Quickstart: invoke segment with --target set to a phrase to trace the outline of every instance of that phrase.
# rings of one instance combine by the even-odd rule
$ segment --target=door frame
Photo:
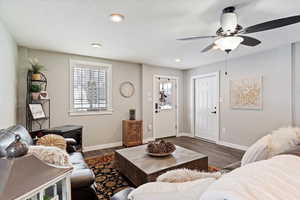
[[[208,140],[211,142],[219,143],[220,139],[220,71],[216,71],[216,72],[198,75],[196,75],[191,77],[192,87],[192,102],[191,107],[192,111],[191,130],[192,133],[195,138],[198,138],[204,140],[206,139],[202,138],[196,137],[195,132],[195,120],[196,116],[195,105],[195,97],[196,99],[195,92],[195,80],[201,78],[209,77],[212,76],[216,76],[217,82],[217,105],[217,111],[216,115],[217,119],[217,136],[216,141],[214,141]]]
[[[152,87],[153,85],[152,102],[152,128],[153,138],[156,139],[157,139],[157,137],[155,131],[155,96],[155,82],[158,77],[172,79],[176,81],[176,116],[176,122],[177,126],[176,133],[176,138],[179,134],[179,99],[179,77],[175,76],[157,75],[158,74],[154,75],[153,76],[153,82]]]

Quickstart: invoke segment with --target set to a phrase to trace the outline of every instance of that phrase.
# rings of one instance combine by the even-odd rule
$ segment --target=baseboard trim
[[[178,133],[177,137],[184,136],[189,137],[193,137],[192,133],[188,133],[180,132],[182,133]]]
[[[156,140],[153,138],[146,138],[148,139],[144,139],[143,142],[144,143],[146,143],[151,142]]]
[[[244,151],[245,151],[250,147],[246,146],[240,145],[227,142],[223,141],[219,141],[218,143],[217,141],[217,144],[228,147]]]
[[[97,145],[93,146],[83,147],[83,152],[86,152],[98,150],[111,148],[115,147],[119,147],[123,145],[121,140],[120,142],[119,140],[119,142],[105,144]],[[155,140],[153,139],[155,138],[146,138],[148,139],[144,139],[143,142],[143,143],[147,143]]]
[[[110,148],[121,146],[122,146],[122,142],[121,141],[119,142],[111,143],[98,145],[92,146],[83,147],[83,152],[93,151],[98,150]]]

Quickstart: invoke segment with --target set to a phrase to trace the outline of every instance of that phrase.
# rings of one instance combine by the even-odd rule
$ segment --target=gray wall
[[[87,147],[119,142],[121,141],[121,120],[128,118],[128,109],[133,108],[137,109],[137,119],[144,119],[144,139],[153,138],[152,130],[147,127],[152,124],[152,117],[153,107],[151,99],[153,95],[153,75],[166,75],[179,77],[179,133],[192,133],[192,111],[191,76],[220,71],[220,95],[224,100],[220,105],[220,139],[225,142],[245,146],[249,145],[270,131],[279,127],[294,124],[300,126],[300,75],[300,43],[293,45],[286,45],[279,48],[235,59],[229,60],[228,67],[229,77],[224,77],[224,62],[221,62],[183,71],[179,70],[148,65],[144,65],[81,56],[30,49],[22,47],[19,48],[19,60],[18,77],[19,81],[18,100],[18,122],[25,124],[26,73],[29,67],[27,59],[31,57],[37,57],[47,68],[46,72],[49,82],[48,92],[52,100],[52,126],[57,126],[65,124],[81,124],[85,127],[83,139],[84,146]],[[113,64],[113,115],[80,116],[74,117],[69,116],[69,58]],[[228,79],[233,79],[250,76],[258,76],[263,75],[263,111],[243,110],[230,110],[229,105],[229,96]],[[120,82],[131,80],[136,85],[136,93],[131,99],[124,99],[119,93]],[[227,130],[222,132],[223,127]]]
[[[84,126],[84,132],[83,139],[84,147],[93,147],[98,145],[102,145],[114,143],[119,143],[122,139],[121,121],[128,118],[128,110],[133,108],[136,109],[137,119],[144,119],[144,139],[149,139],[153,138],[152,131],[148,131],[147,126],[152,123],[152,103],[145,98],[146,93],[150,92],[152,96],[153,87],[153,75],[167,75],[179,77],[179,93],[180,97],[179,104],[179,118],[182,123],[183,105],[182,101],[183,72],[179,70],[155,66],[143,65],[132,63],[115,61],[60,53],[31,49],[23,47],[19,47],[19,71],[18,75],[19,81],[19,88],[18,92],[19,98],[18,108],[19,106],[18,122],[25,125],[26,85],[26,73],[29,68],[28,57],[36,57],[47,69],[45,73],[48,79],[48,92],[51,99],[51,127],[67,124],[79,124]],[[69,60],[72,59],[100,62],[112,64],[113,84],[113,115],[74,116],[68,115],[69,109]],[[130,81],[134,83],[136,91],[133,97],[129,98],[122,97],[119,92],[119,86],[124,81]],[[179,128],[183,130],[183,124],[180,123]]]
[[[132,108],[136,110],[137,119],[141,119],[141,66],[137,64],[100,59],[81,56],[37,50],[28,49],[20,46],[19,51],[19,58],[20,62],[19,69],[20,88],[19,93],[19,107],[25,108],[26,84],[26,72],[28,68],[28,57],[35,57],[39,59],[40,63],[44,65],[47,69],[46,74],[48,81],[48,92],[51,99],[51,127],[69,124],[74,124],[83,125],[84,127],[83,143],[84,147],[95,146],[105,144],[120,142],[122,137],[121,130],[121,123],[123,119],[128,119],[128,110]],[[69,59],[74,59],[112,64],[113,68],[113,100],[113,114],[109,115],[69,116]],[[130,81],[134,83],[136,90],[134,96],[128,99],[121,96],[119,92],[119,86],[124,81]],[[24,124],[25,113],[24,115],[24,108],[22,113],[20,111],[19,122]]]
[[[16,80],[17,60],[17,48],[16,44],[14,40],[4,26],[0,20],[0,71],[1,69],[0,78],[1,82],[0,87],[0,108],[1,112],[0,121],[0,129],[6,128],[15,124],[16,122],[16,116],[17,110],[16,112],[17,86]]]
[[[185,82],[184,95],[186,99],[184,106],[184,131],[192,133],[192,99],[191,88],[192,86],[191,77],[196,75],[220,71],[220,97],[224,99],[220,106],[220,140],[226,142],[243,146],[248,146],[267,133],[272,130],[282,126],[287,126],[292,124],[292,112],[291,108],[292,96],[292,56],[291,45],[286,45],[279,48],[231,60],[229,60],[228,67],[229,76],[225,77],[224,72],[224,62],[217,63],[199,67],[195,69],[188,70],[184,72],[184,78]],[[263,75],[263,110],[259,111],[249,110],[233,110],[229,108],[229,89],[228,87],[229,79],[237,79],[243,77],[249,77]],[[221,131],[225,129],[227,131]]]
[[[183,118],[183,71],[171,68],[161,67],[143,64],[142,67],[142,89],[143,87],[142,96],[143,115],[144,125],[144,133],[145,137],[152,138],[153,138],[153,127],[152,127],[153,121],[153,104],[152,100],[153,94],[153,76],[156,75],[167,76],[178,77],[179,79],[178,88],[179,92],[178,97],[179,97],[178,108],[179,129],[179,133],[183,132],[184,129]],[[148,128],[150,124],[152,128]]]

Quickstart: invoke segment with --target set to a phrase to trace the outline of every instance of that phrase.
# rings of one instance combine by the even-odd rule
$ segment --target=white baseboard
[[[122,146],[122,142],[121,141],[119,142],[111,143],[98,145],[92,146],[83,147],[83,152],[93,151],[98,150],[110,148],[121,146]]]
[[[178,133],[177,137],[183,136],[192,137],[193,137],[192,133],[188,133],[180,132],[182,133]]]
[[[143,143],[147,143],[152,141],[156,141],[155,140],[154,138],[146,138],[148,139],[144,139],[143,142]]]
[[[246,146],[240,145],[227,142],[223,141],[220,141],[216,143],[223,146],[230,147],[236,149],[243,150],[241,151],[245,151],[250,147]]]
[[[83,147],[83,152],[93,151],[98,150],[110,148],[122,146],[123,145],[121,141],[119,142],[111,143],[98,145],[92,146]],[[154,138],[146,138],[148,139],[144,139],[143,142],[143,143],[147,143],[151,141],[154,141]]]

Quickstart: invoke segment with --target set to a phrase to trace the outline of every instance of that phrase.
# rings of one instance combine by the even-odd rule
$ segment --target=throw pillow
[[[272,137],[271,142],[270,158],[271,157],[287,151],[300,144],[299,132],[299,128],[285,127],[287,128],[281,128],[272,132],[271,137]]]
[[[59,148],[63,150],[66,150],[66,142],[64,138],[62,136],[53,134],[48,134],[50,135],[46,135],[38,139],[38,140],[36,144],[38,145],[49,146],[54,146]]]
[[[185,169],[178,169],[176,170],[172,170],[165,173],[159,176],[157,179],[158,182],[162,182],[177,183],[192,181],[199,179],[208,178],[213,178],[217,179],[222,176],[220,172],[210,173],[204,172],[200,172],[195,170]]]
[[[56,167],[72,167],[69,156],[65,151],[57,147],[41,146],[29,146],[29,152],[27,153],[30,153],[34,155],[41,160],[48,164],[53,165]]]
[[[271,140],[272,138],[270,134],[263,137],[256,142],[248,148],[248,149],[244,155],[241,162],[241,166],[254,162],[267,159],[270,157],[271,145]]]

